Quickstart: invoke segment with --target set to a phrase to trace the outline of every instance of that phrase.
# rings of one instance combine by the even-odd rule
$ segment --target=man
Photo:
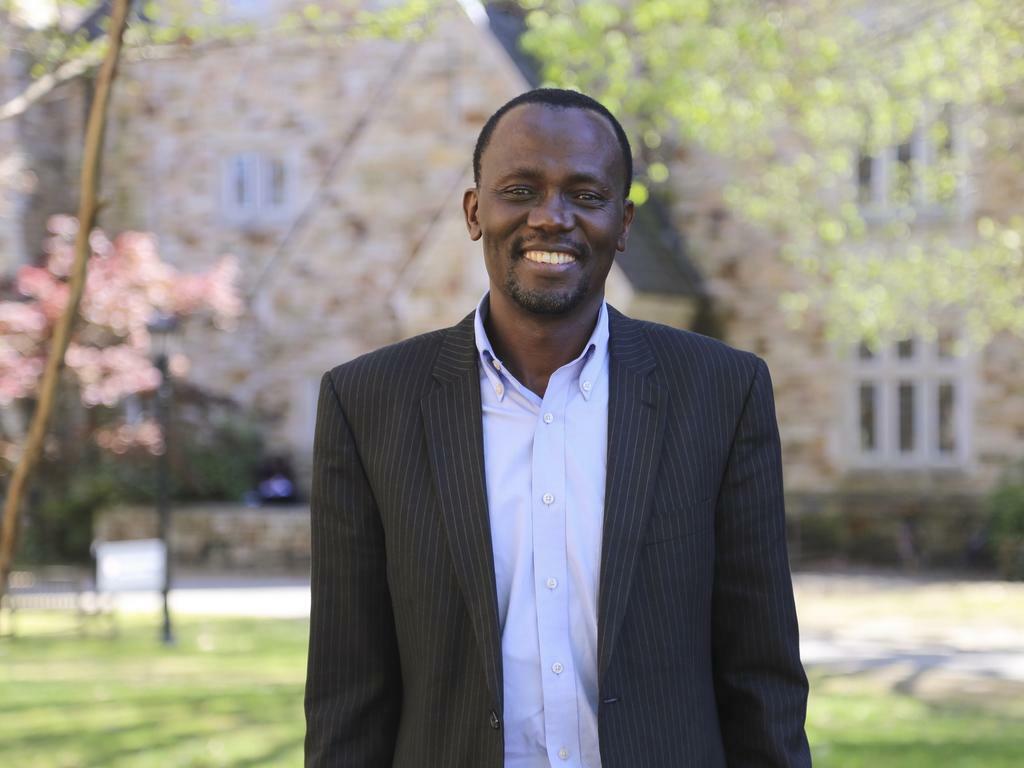
[[[307,766],[432,768],[810,766],[804,723],[807,687],[801,664],[785,540],[779,444],[768,370],[760,359],[696,334],[628,319],[604,303],[604,286],[615,252],[625,250],[634,205],[627,199],[632,172],[628,140],[615,118],[597,102],[574,92],[537,89],[502,107],[482,129],[474,157],[475,186],[463,198],[469,235],[482,243],[491,288],[474,313],[455,326],[403,342],[337,367],[323,378],[314,447],[312,614],[307,692]]]

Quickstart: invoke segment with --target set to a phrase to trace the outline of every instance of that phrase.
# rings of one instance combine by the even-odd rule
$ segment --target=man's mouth
[[[575,256],[565,252],[555,251],[529,250],[524,252],[524,258],[537,263],[554,264],[568,264],[576,261]]]

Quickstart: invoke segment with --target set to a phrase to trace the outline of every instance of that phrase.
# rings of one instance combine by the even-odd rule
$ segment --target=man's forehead
[[[547,133],[559,133],[566,137],[599,138],[617,142],[616,134],[610,122],[603,116],[592,110],[577,106],[568,106],[539,103],[526,103],[515,106],[502,116],[495,128],[491,141],[495,142],[495,138],[507,139],[519,133],[527,127]]]
[[[502,116],[495,128],[487,150],[483,152],[482,167],[488,166],[488,155],[499,155],[504,163],[514,159],[518,162],[558,155],[571,147],[584,152],[594,161],[608,159],[615,163],[621,154],[614,128],[605,117],[591,110],[575,106],[566,107],[539,103],[519,104]]]

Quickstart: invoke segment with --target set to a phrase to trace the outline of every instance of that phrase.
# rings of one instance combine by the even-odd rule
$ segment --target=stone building
[[[114,95],[108,140],[105,228],[155,231],[164,257],[181,268],[203,268],[227,252],[241,259],[246,312],[230,335],[195,321],[182,341],[193,362],[190,378],[210,391],[228,395],[259,413],[273,444],[286,447],[303,474],[308,473],[319,376],[335,364],[390,342],[456,321],[473,307],[487,285],[478,245],[466,237],[459,201],[472,180],[471,152],[478,130],[495,107],[530,86],[528,67],[516,56],[510,19],[466,0],[446,7],[425,36],[410,41],[259,34],[231,44],[198,44],[178,55],[125,63]],[[882,558],[902,557],[954,563],[981,522],[979,500],[1007,463],[1024,456],[1024,340],[1002,336],[972,357],[950,357],[948,345],[909,340],[870,357],[832,347],[816,320],[792,329],[778,308],[779,295],[799,282],[763,237],[731,215],[722,199],[723,173],[715,159],[694,150],[673,170],[673,207],[644,206],[630,246],[609,281],[609,301],[631,315],[714,333],[767,359],[774,381],[790,503],[798,547]],[[974,191],[962,209],[964,219],[1007,212],[1022,184],[979,156],[974,159]],[[282,13],[302,7],[298,0],[223,0],[226,15],[266,30]],[[0,194],[0,253],[10,267],[18,228],[39,228]],[[66,171],[76,163],[65,134],[47,138]],[[6,142],[27,142],[0,121],[0,168]],[[53,210],[68,208],[54,191]],[[74,125],[75,109],[65,110],[66,125]]]
[[[193,323],[183,342],[193,362],[191,377],[203,387],[232,395],[266,417],[274,443],[290,445],[300,466],[308,466],[320,375],[333,365],[385,344],[456,321],[475,306],[487,283],[478,245],[467,238],[461,210],[462,191],[472,184],[471,149],[483,121],[496,107],[529,86],[500,42],[454,2],[425,38],[412,40],[328,40],[321,37],[259,38],[254,42],[189,51],[180,57],[129,64],[123,68],[113,103],[107,164],[108,227],[154,230],[164,257],[184,269],[206,267],[218,254],[231,253],[240,258],[247,312],[233,333],[223,334]],[[653,207],[644,212],[644,233],[610,281],[611,300],[624,310],[685,326],[696,315],[700,281],[676,242],[663,238]],[[286,3],[263,3],[249,21],[270,23]]]

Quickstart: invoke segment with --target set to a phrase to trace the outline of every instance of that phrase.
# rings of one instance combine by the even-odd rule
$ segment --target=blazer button
[[[491,710],[489,714],[489,723],[491,728],[495,730],[500,730],[500,721],[497,714],[494,710]]]

